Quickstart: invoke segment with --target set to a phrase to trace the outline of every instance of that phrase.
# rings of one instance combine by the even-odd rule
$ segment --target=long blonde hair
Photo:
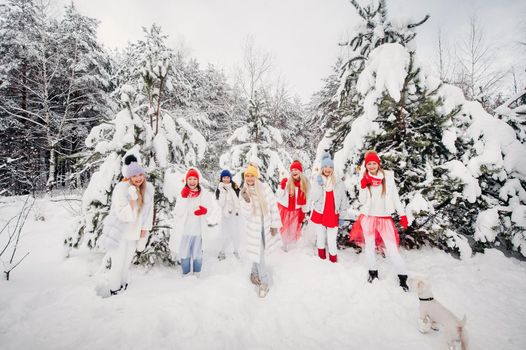
[[[308,193],[310,189],[310,185],[307,179],[303,174],[304,173],[300,173],[300,190],[304,193],[306,198],[308,197]],[[295,189],[294,180],[291,173],[287,182],[287,188],[290,197],[295,195]]]
[[[256,181],[254,185],[257,199],[260,205],[262,214],[265,215],[268,213],[268,203],[267,203],[265,194],[263,188],[263,183],[258,179],[256,179]],[[253,213],[255,213],[255,206],[253,203]]]

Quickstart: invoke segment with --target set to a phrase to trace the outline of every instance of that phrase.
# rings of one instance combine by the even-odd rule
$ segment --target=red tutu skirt
[[[373,233],[374,231],[376,247],[382,249],[385,247],[382,237],[395,240],[398,247],[399,243],[399,234],[391,217],[367,217],[363,214],[360,215],[351,228],[349,235],[349,241],[357,245],[363,246],[365,242],[363,225],[366,224],[368,227],[364,230]]]
[[[280,232],[282,237],[282,241],[286,244],[297,242],[301,234],[301,226],[303,221],[305,217],[305,213],[301,209],[290,210],[282,205],[278,203],[278,207],[282,223],[282,227],[280,228]]]

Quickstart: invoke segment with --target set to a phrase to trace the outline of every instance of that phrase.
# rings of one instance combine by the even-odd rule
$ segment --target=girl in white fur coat
[[[244,178],[245,182],[240,193],[241,212],[245,218],[245,226],[247,237],[247,254],[252,263],[252,272],[249,279],[258,287],[258,293],[260,297],[265,297],[269,290],[269,281],[265,259],[268,252],[276,246],[279,241],[278,229],[282,226],[274,194],[268,185],[258,180],[259,172],[257,168],[253,165],[249,165],[244,173]]]
[[[136,251],[144,250],[153,222],[153,210],[154,189],[152,184],[146,181],[144,169],[139,166],[136,157],[130,154],[125,160],[127,167],[125,172],[127,176],[113,189],[110,212],[104,223],[103,240],[111,259],[111,267],[109,273],[109,287],[110,295],[116,295],[119,291],[127,290],[129,268]]]
[[[240,240],[239,227],[240,223],[239,216],[240,212],[239,193],[240,190],[236,183],[232,181],[232,175],[229,170],[224,169],[220,175],[220,181],[216,190],[216,196],[221,212],[221,223],[222,247],[218,255],[219,261],[226,259],[226,252],[231,244],[233,248],[233,253],[236,258],[239,259],[239,250]]]

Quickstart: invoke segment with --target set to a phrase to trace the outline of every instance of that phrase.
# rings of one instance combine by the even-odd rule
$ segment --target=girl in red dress
[[[311,199],[313,206],[311,221],[315,224],[317,236],[317,240],[318,256],[322,259],[326,259],[326,246],[328,247],[329,255],[329,260],[335,264],[337,261],[337,235],[338,227],[343,225],[344,221],[340,214],[346,211],[349,205],[344,184],[341,180],[336,177],[334,171],[334,164],[329,154],[325,153],[322,157],[321,166],[321,171],[312,187]]]
[[[305,213],[308,212],[307,199],[310,185],[308,180],[303,174],[302,163],[295,159],[290,166],[290,177],[282,179],[276,195],[278,202],[278,207],[283,227],[280,230],[283,243],[283,250],[287,251],[290,245],[297,242],[301,233],[301,226],[305,217]]]

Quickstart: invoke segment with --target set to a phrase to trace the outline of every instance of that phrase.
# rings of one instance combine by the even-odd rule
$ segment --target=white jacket
[[[127,189],[132,185],[127,182],[120,182],[114,188],[111,201],[110,212],[104,221],[103,231],[106,249],[115,249],[121,239],[132,240],[140,240],[138,247],[139,251],[143,250],[147,241],[147,237],[140,239],[140,234],[141,230],[151,231],[153,224],[153,216],[154,208],[153,204],[154,194],[154,188],[152,184],[147,181],[143,205],[140,212],[138,206],[132,209],[130,205],[130,197]]]
[[[179,252],[179,248],[182,236],[189,233],[185,231],[186,227],[185,226],[187,215],[195,215],[194,212],[199,209],[199,206],[203,206],[207,209],[207,213],[201,216],[201,234],[203,241],[203,247],[205,246],[205,242],[208,231],[208,224],[214,210],[214,201],[210,193],[202,188],[200,195],[194,200],[190,200],[187,198],[183,198],[180,193],[178,195],[176,199],[176,204],[173,210],[174,217],[172,221],[170,237],[169,243],[169,247],[173,254],[177,255]],[[194,204],[190,208],[190,202]]]
[[[401,216],[405,215],[404,207],[401,202],[394,178],[394,174],[392,171],[384,170],[385,176],[386,193],[383,197],[379,197],[384,200],[385,212],[380,215],[374,215],[377,216],[389,216],[396,211],[400,217]],[[360,184],[358,184],[359,188],[359,201],[361,205],[361,209],[360,212],[366,215],[370,215],[371,208],[374,205],[371,194],[368,188],[362,189]],[[381,186],[378,187],[381,189]]]
[[[344,183],[340,179],[336,178],[336,182],[333,190],[334,194],[335,206],[336,213],[340,214],[340,218],[343,218],[347,217],[347,210],[349,207],[349,202],[347,197],[346,190]],[[323,212],[325,204],[325,191],[323,187],[315,180],[310,182],[312,184],[310,193],[309,198],[309,202],[312,203],[312,209],[316,211],[321,214]]]
[[[278,202],[278,203],[287,208],[288,208],[289,202],[289,194],[287,186],[286,185],[285,189],[281,189],[280,185],[276,193],[276,198]],[[309,211],[309,207],[307,203],[304,205],[298,205],[297,200],[298,200],[298,196],[299,188],[295,186],[295,197],[296,201],[295,205],[296,209],[300,207],[305,214]]]
[[[220,183],[218,187],[219,191],[219,196],[218,201],[220,209],[221,207],[221,212],[223,217],[228,218],[234,216],[240,212],[240,205],[238,197],[234,189],[231,184],[227,185]]]
[[[268,213],[264,216],[259,205],[255,205],[255,211],[254,213],[252,203],[247,203],[241,194],[239,200],[240,202],[241,212],[245,219],[245,223],[244,227],[246,231],[247,243],[247,254],[251,261],[260,263],[260,249],[262,242],[261,237],[262,225],[263,227],[265,242],[265,251],[272,250],[280,240],[280,236],[279,232],[274,236],[271,235],[270,230],[272,227],[278,229],[282,226],[275,197],[272,191],[268,185],[258,181],[264,195],[268,208]]]

